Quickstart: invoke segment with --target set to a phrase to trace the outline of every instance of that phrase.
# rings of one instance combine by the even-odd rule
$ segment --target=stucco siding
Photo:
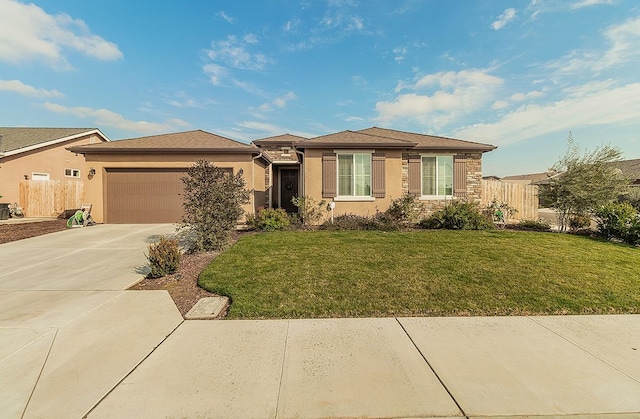
[[[130,168],[134,169],[153,168],[175,168],[188,169],[198,160],[207,160],[213,162],[217,167],[232,168],[235,174],[241,169],[246,183],[246,188],[252,192],[250,202],[244,206],[245,212],[252,213],[264,200],[265,185],[264,174],[264,167],[253,160],[251,154],[172,154],[127,154],[123,153],[115,154],[91,154],[87,153],[85,167],[87,173],[91,166],[96,170],[95,176],[87,182],[85,189],[85,201],[93,204],[92,216],[97,223],[105,222],[105,205],[106,197],[105,180],[107,168]]]
[[[32,179],[34,173],[48,174],[50,180],[76,180],[86,182],[88,173],[85,169],[85,160],[83,155],[73,153],[65,149],[66,147],[89,144],[103,141],[102,137],[94,134],[77,139],[1,158],[0,163],[0,193],[3,197],[0,202],[19,202],[20,196],[20,181]],[[80,178],[65,177],[65,169],[73,169],[80,170]]]

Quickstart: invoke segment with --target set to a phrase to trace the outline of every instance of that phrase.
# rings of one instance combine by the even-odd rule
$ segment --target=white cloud
[[[613,0],[582,0],[572,4],[571,7],[573,9],[578,9],[584,7],[592,6],[594,5],[605,4],[609,5],[613,4]]]
[[[293,92],[290,91],[284,95],[276,98],[271,101],[267,102],[263,104],[259,107],[260,111],[266,112],[274,109],[274,107],[279,109],[285,108],[289,101],[297,99],[297,95]]]
[[[547,64],[548,68],[555,70],[558,75],[584,74],[586,72],[593,72],[598,73],[607,69],[619,66],[638,58],[640,55],[640,17],[634,17],[620,24],[611,25],[603,31],[603,35],[609,44],[609,48],[604,51],[583,51],[575,50],[561,58]]]
[[[499,101],[495,101],[492,106],[492,109],[497,110],[503,109],[508,107],[510,105],[509,102],[502,100],[497,100]]]
[[[491,25],[492,28],[497,31],[503,28],[508,23],[512,21],[516,16],[516,10],[513,8],[508,8],[500,15],[498,17]]]
[[[395,61],[399,63],[404,59],[407,52],[407,48],[398,46],[399,47],[395,47],[392,51],[393,51]]]
[[[497,122],[474,124],[457,130],[455,134],[461,138],[501,145],[512,143],[537,137],[545,134],[568,131],[577,127],[585,127],[612,124],[620,125],[637,123],[640,112],[640,82],[616,87],[612,87],[610,83],[596,82],[573,88],[565,99],[543,105],[525,105],[509,113]]]
[[[250,52],[247,48],[248,42],[244,39],[244,43],[231,34],[226,40],[216,41],[212,42],[212,48],[207,51],[207,55],[213,60],[234,68],[249,70],[262,70],[268,64],[273,61],[263,54]]]
[[[14,0],[0,0],[0,60],[17,63],[42,60],[52,67],[63,69],[73,68],[62,51],[72,50],[93,58],[105,61],[121,59],[123,55],[116,44],[105,40],[99,36],[92,34],[85,22],[79,19],[75,19],[65,14],[50,15],[34,4],[23,4]]]
[[[162,123],[155,123],[144,121],[133,121],[125,119],[122,115],[106,109],[96,109],[85,107],[69,107],[54,103],[46,102],[43,106],[48,110],[55,113],[71,115],[75,116],[79,118],[90,119],[95,125],[120,129],[133,132],[145,134],[154,134],[160,132],[166,132],[189,126],[188,122],[178,119],[170,119]]]
[[[49,90],[38,88],[25,84],[18,80],[0,80],[0,91],[7,91],[17,93],[22,95],[29,96],[44,98],[55,97],[61,97],[64,95],[56,90]]]
[[[541,97],[545,95],[546,94],[540,91],[529,91],[531,92],[523,93],[516,93],[511,96],[510,99],[515,102],[520,102],[524,101],[528,99],[535,99]]]
[[[219,11],[216,15],[227,22],[232,24],[233,22],[233,18],[229,16],[223,11]]]
[[[503,79],[491,75],[481,70],[473,69],[456,72],[443,72],[427,75],[418,80],[413,84],[399,84],[397,91],[408,89],[415,90],[412,92],[398,95],[394,100],[377,102],[376,107],[378,114],[376,121],[388,122],[398,119],[412,119],[435,128],[441,128],[461,116],[466,115],[485,106],[494,98],[496,90],[503,85]],[[432,90],[432,94],[425,94],[415,93],[424,90]]]
[[[224,78],[226,78],[228,73],[226,69],[216,64],[210,63],[203,66],[203,71],[209,78],[212,84],[217,85],[221,85]]]
[[[258,39],[256,35],[251,33],[244,35],[243,40],[248,44],[253,44],[258,43]]]
[[[346,120],[344,121],[349,122],[356,122],[363,121],[364,119],[364,118],[353,116],[351,116],[344,119]]]

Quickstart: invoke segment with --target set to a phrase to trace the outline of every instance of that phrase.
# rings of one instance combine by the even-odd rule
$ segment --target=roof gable
[[[378,147],[391,148],[412,148],[417,144],[414,142],[388,137],[384,137],[356,131],[347,131],[349,130],[317,137],[297,143],[297,148],[324,148],[331,147],[364,148]]]
[[[146,152],[175,153],[208,152],[239,153],[260,153],[257,147],[204,131],[200,130],[188,131],[113,141],[108,143],[70,147],[70,151],[81,153],[107,153]]]
[[[406,132],[376,127],[366,128],[357,132],[393,139],[416,143],[415,149],[457,150],[458,149],[483,151],[490,151],[498,148],[492,145],[456,139],[445,137],[414,133]]]
[[[77,139],[84,136],[95,134],[106,142],[110,141],[100,130],[93,128],[52,128],[30,127],[0,127],[0,154],[11,155]]]
[[[298,142],[307,140],[307,138],[290,134],[281,135],[263,138],[253,141],[254,144],[259,145],[278,145],[282,144],[285,145],[289,145],[294,144]]]

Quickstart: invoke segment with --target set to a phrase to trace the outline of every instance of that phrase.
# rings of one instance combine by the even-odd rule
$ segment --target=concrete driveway
[[[172,225],[99,225],[80,229],[75,229],[0,245],[0,383],[0,415],[4,418],[80,418],[87,412],[183,321],[167,292],[128,292],[123,290],[143,276],[146,260],[144,253],[148,244],[160,235],[175,231]]]
[[[640,315],[459,318],[411,318],[236,321],[183,321],[166,291],[121,291],[139,277],[147,243],[155,236],[173,231],[172,226],[104,226],[68,231],[0,246],[1,273],[0,285],[0,416],[10,418],[299,418],[352,417],[489,418],[559,417],[620,419],[640,417]],[[69,264],[69,260],[80,261],[82,268]]]

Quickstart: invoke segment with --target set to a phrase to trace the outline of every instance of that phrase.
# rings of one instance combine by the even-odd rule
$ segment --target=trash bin
[[[10,211],[9,210],[9,204],[7,203],[0,203],[0,220],[8,220],[9,218]]]

